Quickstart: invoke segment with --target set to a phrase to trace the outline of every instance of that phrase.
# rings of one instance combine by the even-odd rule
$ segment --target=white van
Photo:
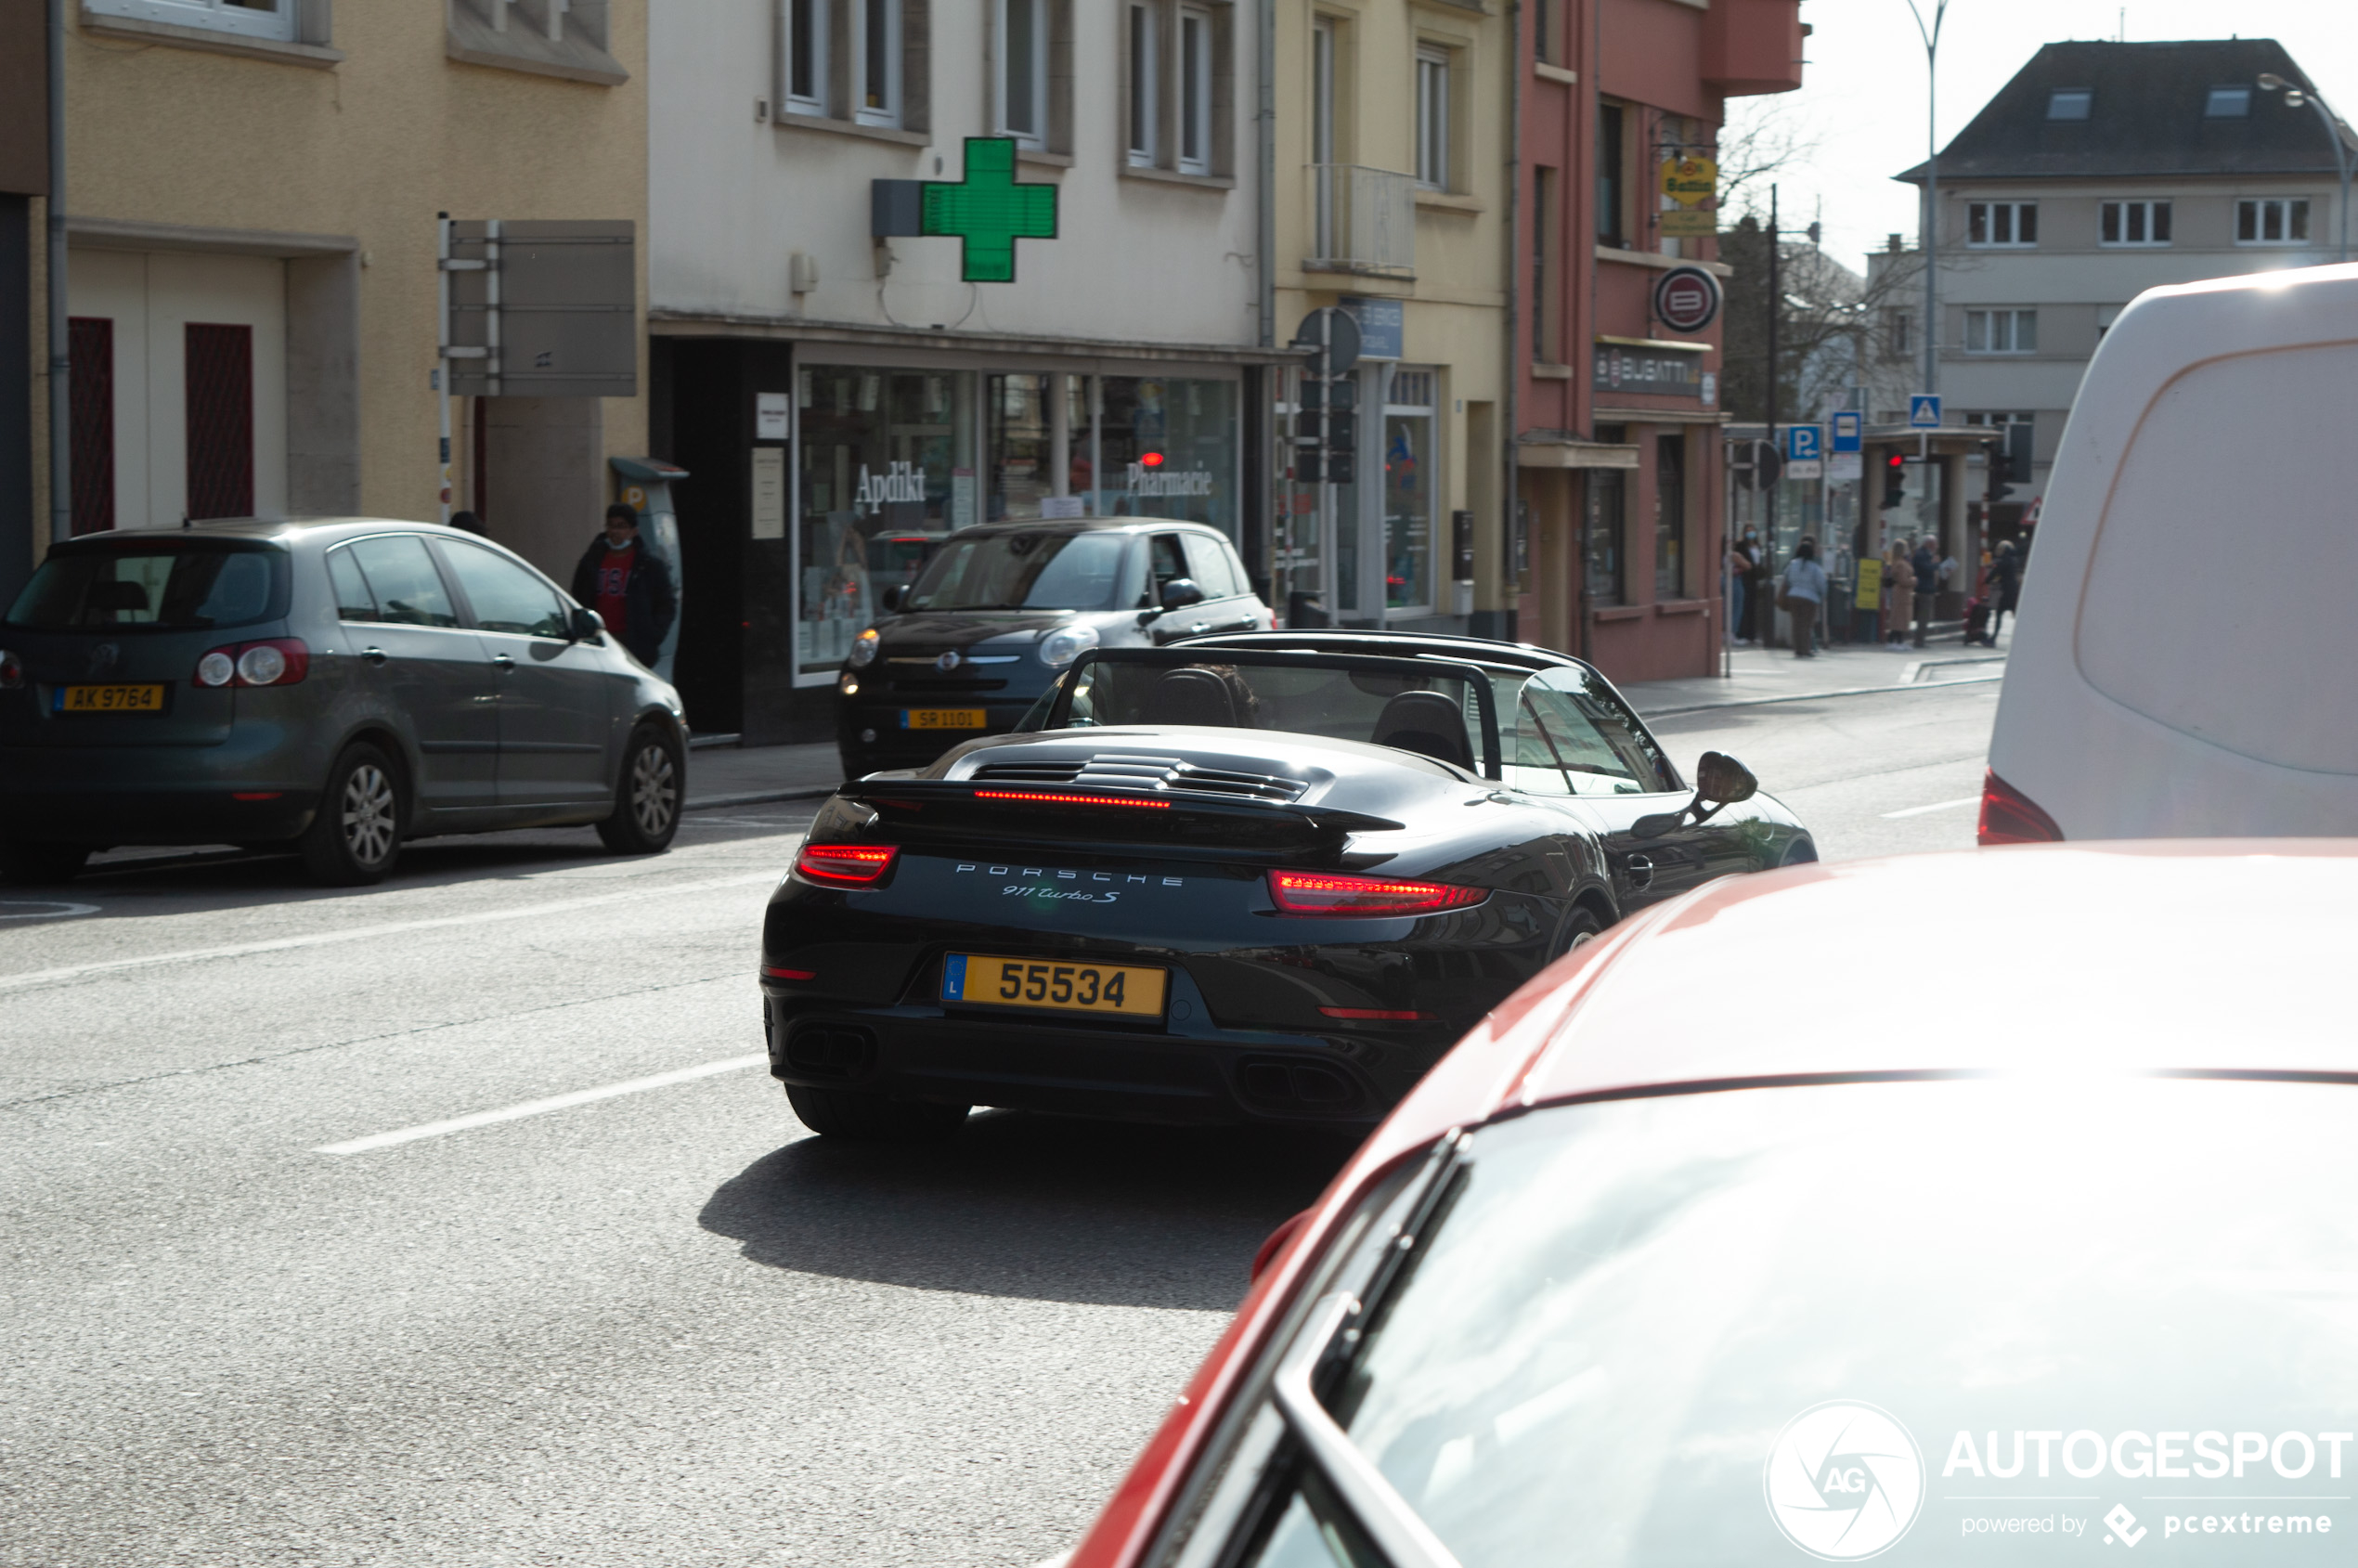
[[[2260,836],[2358,836],[2358,266],[2298,269],[2155,290],[2137,298],[2108,332],[2091,364],[2065,432],[2036,533],[1990,750],[1980,841]]]

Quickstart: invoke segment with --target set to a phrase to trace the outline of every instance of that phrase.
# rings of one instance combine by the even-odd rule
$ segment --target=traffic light
[[[2009,490],[2010,473],[2003,443],[1993,441],[1984,445],[1987,481],[1986,502],[1993,507],[2003,500]]]
[[[1882,509],[1889,510],[1901,505],[1905,497],[1905,460],[1903,454],[1894,450],[1885,458],[1885,483]]]
[[[2035,454],[2035,426],[2027,422],[2014,422],[2005,427],[2005,475],[2008,486],[2028,486],[2032,483]]]

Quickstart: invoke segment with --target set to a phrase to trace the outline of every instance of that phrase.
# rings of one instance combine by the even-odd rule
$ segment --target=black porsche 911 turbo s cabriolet
[[[767,911],[760,973],[771,1065],[802,1121],[821,1134],[904,1138],[953,1129],[974,1104],[1170,1122],[1373,1122],[1471,1025],[1544,965],[1635,909],[1717,876],[1816,859],[1809,834],[1732,759],[1707,752],[1691,788],[1608,681],[1584,663],[1527,646],[1412,634],[1326,631],[1236,634],[1082,654],[1013,733],[959,745],[925,769],[876,773],[846,784],[823,806]]]

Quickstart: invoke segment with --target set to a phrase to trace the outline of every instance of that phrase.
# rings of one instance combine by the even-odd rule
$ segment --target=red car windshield
[[[2069,1086],[1988,1082],[1781,1088],[1628,1100],[1542,1111],[1475,1134],[1404,1274],[1376,1301],[1354,1362],[1324,1404],[1412,1515],[1462,1564],[1726,1568],[1861,1560],[1928,1565],[2200,1553],[2206,1562],[2325,1563],[2346,1552],[2358,1514],[2358,1215],[2345,1199],[2358,1167],[2345,1136],[2350,1090],[2313,1084],[2143,1080]],[[1385,1561],[1321,1471],[1284,1477],[1230,1525],[1247,1549],[1232,1561],[1295,1568]]]

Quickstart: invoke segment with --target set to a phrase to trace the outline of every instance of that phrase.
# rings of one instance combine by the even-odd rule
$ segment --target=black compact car
[[[61,881],[76,875],[92,850],[114,845],[234,844],[293,848],[327,883],[373,883],[392,869],[407,836],[519,827],[594,823],[610,848],[637,854],[664,850],[676,834],[684,784],[685,729],[679,696],[548,578],[492,541],[433,524],[349,520],[214,523],[180,530],[124,530],[58,543],[0,622],[0,874],[19,881]]]
[[[1091,647],[1156,646],[1192,634],[1267,628],[1273,623],[1225,537],[1209,526],[1167,520],[1128,517],[995,524],[965,529],[936,540],[913,581],[883,591],[884,618],[860,634],[838,679],[837,730],[845,777],[857,778],[878,769],[921,767],[963,740],[1012,731],[1057,676]]]
[[[925,769],[876,774],[844,785],[825,805],[767,911],[760,978],[771,1062],[803,1121],[823,1134],[900,1137],[954,1127],[976,1104],[1171,1121],[1373,1121],[1476,1020],[1553,959],[1640,907],[1717,876],[1816,859],[1809,834],[1730,758],[1706,753],[1691,788],[1605,679],[1583,663],[1533,648],[1444,637],[1318,631],[1204,638],[1164,649],[1097,649],[1081,654],[1017,733],[963,744]]]

